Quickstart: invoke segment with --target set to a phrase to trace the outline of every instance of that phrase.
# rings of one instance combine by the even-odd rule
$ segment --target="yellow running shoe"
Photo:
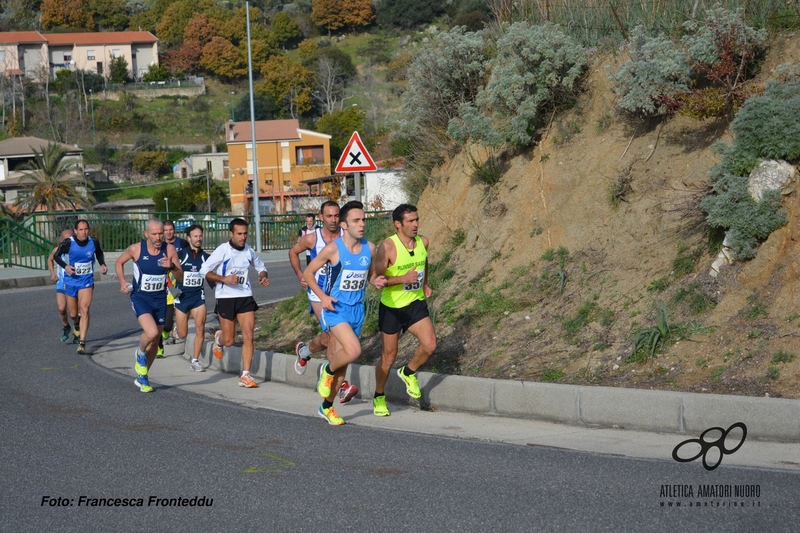
[[[148,372],[146,354],[140,353],[137,348],[135,353],[136,359],[135,367],[135,371],[138,375],[143,376],[147,376]]]
[[[374,415],[383,417],[391,414],[386,404],[386,398],[382,395],[373,399],[373,409]]]
[[[413,398],[417,399],[421,397],[421,392],[418,384],[418,380],[415,374],[410,376],[406,376],[403,372],[405,368],[404,366],[396,371],[398,375],[404,383],[406,387],[407,394]]]
[[[330,396],[334,375],[328,373],[328,364],[326,364],[321,368],[320,375],[317,389],[319,394],[324,398],[328,398]]]
[[[338,415],[333,407],[326,409],[324,409],[321,404],[318,411],[318,415],[326,419],[330,425],[345,425],[345,420],[338,416]]]

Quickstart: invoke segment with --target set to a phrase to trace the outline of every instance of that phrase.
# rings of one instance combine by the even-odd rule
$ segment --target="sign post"
[[[362,201],[361,194],[361,173],[366,172],[373,172],[377,170],[377,166],[364,145],[358,133],[354,132],[344,150],[335,169],[337,173],[345,174],[354,173],[355,196],[356,200]]]

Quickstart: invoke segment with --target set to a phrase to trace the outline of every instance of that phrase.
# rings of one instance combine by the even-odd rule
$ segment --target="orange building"
[[[297,211],[295,198],[310,196],[310,187],[302,181],[331,175],[329,135],[302,129],[296,119],[260,121],[255,122],[260,213],[284,213]],[[252,213],[253,187],[253,160],[250,122],[228,122],[226,136],[228,150],[230,194],[231,207],[234,214]]]

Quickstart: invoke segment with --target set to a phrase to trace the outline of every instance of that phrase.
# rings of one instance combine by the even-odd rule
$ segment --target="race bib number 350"
[[[83,262],[79,263],[75,263],[74,266],[75,271],[75,275],[82,275],[91,274],[93,271],[93,264],[89,262]]]
[[[155,292],[164,291],[165,287],[165,275],[155,275],[143,274],[141,280],[140,290],[146,292]]]
[[[365,288],[367,280],[367,271],[361,271],[343,270],[341,276],[339,289],[342,291],[358,291]]]

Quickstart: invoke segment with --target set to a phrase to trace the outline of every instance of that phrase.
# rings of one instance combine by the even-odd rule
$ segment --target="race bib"
[[[185,272],[183,280],[183,286],[189,288],[194,288],[202,286],[204,280],[202,275],[198,272]]]
[[[419,290],[422,285],[424,281],[425,272],[423,268],[423,270],[417,271],[417,282],[410,284],[403,284],[403,291],[414,291]]]
[[[229,273],[238,275],[237,276],[237,283],[240,285],[244,285],[246,282],[246,272],[236,271],[238,270],[233,270]]]
[[[91,274],[93,271],[93,263],[89,262],[83,262],[79,263],[75,263],[74,266],[75,271],[75,275],[82,275]]]
[[[358,291],[365,288],[367,280],[367,271],[361,271],[343,270],[341,276],[339,289],[342,291]]]
[[[143,274],[141,280],[140,286],[140,290],[144,292],[163,292],[165,288],[165,275],[155,275]]]

